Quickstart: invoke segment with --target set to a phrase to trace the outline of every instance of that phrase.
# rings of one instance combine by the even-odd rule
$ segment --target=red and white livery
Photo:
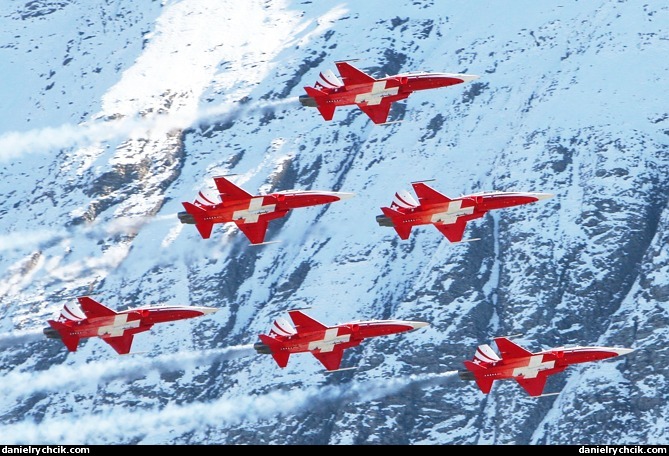
[[[498,337],[494,339],[499,351],[499,355],[487,344],[479,345],[472,360],[463,362],[468,371],[459,371],[460,378],[467,380],[475,380],[481,391],[485,394],[490,393],[494,380],[515,379],[521,387],[525,389],[530,396],[537,397],[542,395],[548,376],[562,372],[570,365],[587,362],[603,360],[630,353],[634,349],[593,346],[585,347],[560,347],[533,353],[514,343],[505,337]]]
[[[60,339],[69,351],[73,352],[77,350],[81,338],[99,337],[108,344],[119,354],[126,354],[130,352],[134,334],[150,330],[154,324],[186,319],[202,316],[216,312],[218,308],[190,306],[148,306],[116,312],[87,296],[77,297],[79,305],[72,303],[65,304],[58,319],[47,321],[50,326],[43,330],[47,338]]]
[[[484,192],[463,196],[456,198],[451,198],[435,190],[424,182],[413,182],[412,186],[418,198],[418,202],[408,191],[403,190],[396,193],[392,203],[389,207],[381,207],[383,214],[376,217],[377,223],[381,226],[393,227],[401,238],[405,240],[409,238],[412,228],[419,225],[433,225],[452,243],[463,242],[463,237],[467,222],[484,216],[488,211],[531,203],[553,197],[553,194],[529,192]]]
[[[321,73],[314,87],[303,87],[307,94],[299,97],[301,104],[308,107],[316,107],[326,121],[332,120],[336,106],[356,105],[376,124],[382,124],[386,122],[393,102],[408,98],[410,94],[416,91],[446,87],[477,79],[478,75],[448,73],[436,73],[420,72],[404,73],[377,79],[364,72],[345,61],[334,62],[340,74],[339,78],[330,70]]]
[[[220,196],[220,202],[213,201],[200,192],[194,203],[182,202],[186,212],[178,212],[178,219],[185,224],[195,224],[202,238],[206,240],[210,237],[214,224],[234,222],[252,244],[260,244],[264,243],[269,222],[287,215],[290,210],[297,208],[327,204],[351,198],[353,193],[325,191],[306,191],[292,190],[280,191],[264,195],[253,195],[234,184],[224,176],[214,177],[214,181]]]
[[[413,321],[390,320],[355,321],[328,327],[299,310],[292,310],[288,312],[293,324],[282,318],[276,318],[268,335],[259,335],[260,342],[253,344],[256,351],[261,354],[271,354],[279,367],[286,368],[290,354],[310,352],[328,371],[340,370],[344,350],[359,345],[364,339],[395,334],[413,330],[427,326],[427,322]]]

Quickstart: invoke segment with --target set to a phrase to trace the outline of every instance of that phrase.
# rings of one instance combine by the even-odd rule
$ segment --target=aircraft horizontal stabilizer
[[[465,361],[464,364],[467,369],[472,373],[471,377],[467,375],[460,375],[460,378],[467,380],[473,379],[476,383],[479,388],[484,394],[488,394],[491,390],[494,380],[494,379],[485,376],[486,368],[478,364],[471,361]]]
[[[327,98],[328,95],[324,92],[316,88],[307,86],[304,88],[307,94],[308,95],[316,100],[320,99],[321,98]]]
[[[279,367],[284,368],[286,367],[291,353],[282,349],[282,344],[275,339],[266,335],[259,335],[260,343],[255,344],[254,347],[258,353],[265,354],[271,354],[273,358]]]
[[[183,202],[182,204],[183,206],[186,210],[187,214],[189,214],[193,216],[202,215],[206,213],[206,210],[189,202]]]
[[[287,365],[290,354],[289,352],[285,352],[281,351],[279,352],[274,352],[273,351],[272,356],[276,362],[281,368],[285,368]]]
[[[73,352],[77,350],[80,339],[79,337],[70,334],[70,328],[64,324],[54,320],[47,320],[48,324],[55,330],[56,334],[52,331],[44,331],[45,335],[49,338],[60,338],[63,343],[67,348],[68,350]]]
[[[411,225],[405,224],[403,225],[397,225],[394,227],[396,232],[402,240],[405,240],[409,238],[411,230]]]
[[[318,110],[324,119],[324,120],[329,121],[333,119],[334,114],[336,106],[334,105],[324,105],[320,104],[316,106]]]

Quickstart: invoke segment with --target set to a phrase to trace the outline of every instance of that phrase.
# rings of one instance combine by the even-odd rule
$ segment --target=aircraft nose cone
[[[210,307],[198,307],[197,310],[201,311],[204,315],[211,314],[212,314],[218,311],[219,310],[218,308]]]
[[[339,197],[339,200],[346,200],[352,198],[355,194],[356,193],[342,192],[338,192],[334,194],[338,197]]]
[[[414,330],[417,329],[430,325],[426,322],[408,322],[408,324],[412,326]]]
[[[463,82],[468,82],[480,78],[480,76],[478,75],[462,74],[458,74],[458,78],[463,80]]]
[[[613,351],[619,356],[628,354],[634,351],[634,349],[624,348],[613,348],[612,351]]]
[[[554,194],[548,193],[533,193],[532,195],[538,200],[542,200],[551,198],[555,196]]]

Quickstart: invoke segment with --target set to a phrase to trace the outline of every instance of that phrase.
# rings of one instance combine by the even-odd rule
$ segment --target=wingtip
[[[331,373],[340,372],[357,369],[357,366],[352,366],[354,367],[342,368],[335,369],[329,370],[325,369],[325,373]]]
[[[253,246],[260,246],[274,244],[279,243],[282,241],[280,240],[274,240],[272,241],[266,241],[255,243],[252,242],[248,245]]]

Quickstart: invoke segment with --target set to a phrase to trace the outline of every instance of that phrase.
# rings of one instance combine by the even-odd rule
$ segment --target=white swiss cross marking
[[[114,321],[111,325],[101,326],[98,329],[98,335],[102,336],[107,335],[114,337],[123,335],[126,329],[139,327],[140,323],[139,319],[127,322],[128,314],[119,314],[114,317]]]
[[[275,204],[263,205],[263,196],[258,198],[251,198],[248,209],[233,212],[233,216],[232,216],[234,220],[244,219],[245,223],[254,223],[258,221],[260,215],[268,213],[274,212],[276,206]]]
[[[323,339],[310,342],[308,346],[308,350],[312,351],[318,349],[322,352],[330,352],[334,349],[334,345],[341,343],[348,342],[350,339],[350,334],[346,334],[341,336],[337,336],[338,328],[331,328],[326,330],[324,334]]]
[[[388,96],[396,95],[399,91],[399,87],[394,87],[386,89],[386,81],[377,81],[372,84],[372,88],[370,92],[362,93],[357,95],[355,99],[355,103],[358,104],[365,103],[369,105],[379,105],[383,97]]]
[[[472,214],[474,210],[474,206],[462,208],[462,200],[450,201],[447,208],[445,212],[436,213],[432,215],[431,222],[434,223],[439,223],[452,224],[456,222],[458,217],[460,216]]]
[[[521,376],[525,378],[536,378],[540,371],[553,368],[555,364],[555,361],[542,362],[543,358],[543,355],[535,355],[530,357],[528,365],[524,367],[520,367],[513,370],[513,376]]]

